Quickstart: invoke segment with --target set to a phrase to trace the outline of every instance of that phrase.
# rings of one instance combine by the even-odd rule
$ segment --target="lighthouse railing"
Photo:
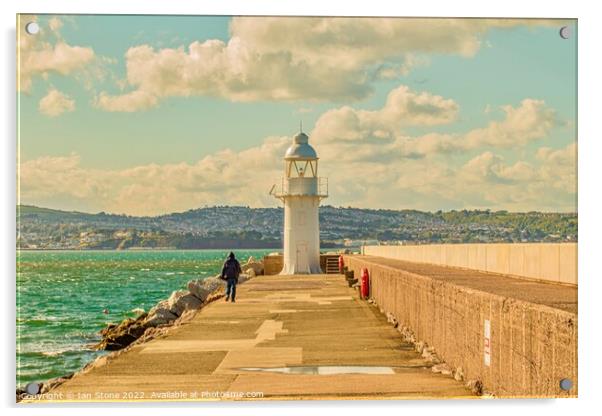
[[[320,198],[324,198],[328,197],[328,191],[329,193],[328,184],[328,178],[326,177],[319,177],[318,180],[318,195]]]
[[[274,184],[270,190],[269,194],[277,198],[281,199],[288,196],[313,195],[323,198],[328,197],[328,178],[324,177],[314,178],[295,178],[295,183],[291,183],[291,179],[282,177],[279,183]],[[306,181],[310,180],[315,181],[312,186],[303,186]],[[309,185],[307,182],[305,185]]]

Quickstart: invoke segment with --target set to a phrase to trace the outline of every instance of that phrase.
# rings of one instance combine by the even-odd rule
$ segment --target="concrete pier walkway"
[[[170,331],[167,336],[139,345],[111,360],[107,364],[77,376],[51,391],[50,400],[65,401],[165,400],[354,399],[462,398],[475,397],[459,382],[449,376],[433,373],[428,364],[409,344],[404,344],[399,334],[386,320],[376,307],[358,298],[356,291],[349,288],[342,275],[259,276],[239,286],[236,303],[227,303],[220,299],[200,310],[192,321]]]

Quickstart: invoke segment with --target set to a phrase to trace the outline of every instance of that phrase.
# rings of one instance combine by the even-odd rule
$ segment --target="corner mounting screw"
[[[570,390],[573,386],[572,380],[568,378],[561,379],[559,384],[561,389],[565,391],[566,391]]]

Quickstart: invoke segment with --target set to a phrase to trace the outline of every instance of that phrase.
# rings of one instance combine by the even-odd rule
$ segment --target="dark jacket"
[[[242,272],[240,264],[235,258],[230,258],[226,260],[223,266],[221,274],[221,278],[225,280],[232,279],[238,280],[240,273]]]

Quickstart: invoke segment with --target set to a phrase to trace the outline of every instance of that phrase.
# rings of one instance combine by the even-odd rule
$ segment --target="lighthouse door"
[[[306,241],[298,241],[296,245],[297,249],[296,270],[299,273],[310,273],[309,267],[308,260],[308,246]]]

